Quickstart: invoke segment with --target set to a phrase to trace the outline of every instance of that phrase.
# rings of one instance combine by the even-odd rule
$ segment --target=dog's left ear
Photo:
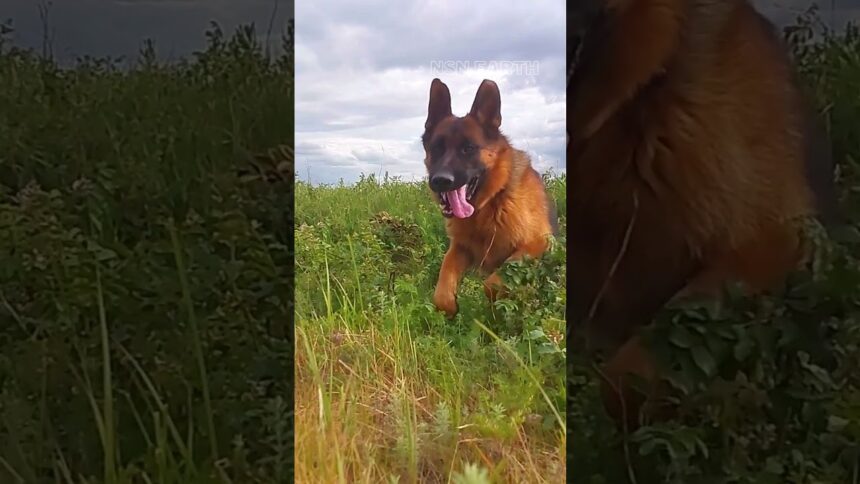
[[[481,124],[494,130],[498,130],[501,123],[500,102],[500,93],[497,84],[493,81],[485,79],[479,87],[471,109],[469,114],[478,120]]]

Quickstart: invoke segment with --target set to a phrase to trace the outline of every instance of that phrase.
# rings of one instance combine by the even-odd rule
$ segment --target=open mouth
[[[447,218],[454,217],[461,218],[469,218],[474,212],[474,207],[472,203],[478,188],[480,180],[480,176],[475,176],[466,184],[454,190],[439,193],[440,199],[440,205],[443,216]]]

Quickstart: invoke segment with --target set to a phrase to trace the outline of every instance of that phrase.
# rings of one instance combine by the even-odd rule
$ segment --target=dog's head
[[[496,167],[501,151],[508,146],[499,129],[501,122],[499,89],[495,82],[485,79],[479,87],[470,112],[461,118],[452,114],[450,90],[441,80],[435,79],[431,82],[428,115],[422,140],[425,151],[425,164],[428,172],[430,189],[437,195],[444,217],[468,218],[486,201],[486,197],[480,200],[488,173]]]

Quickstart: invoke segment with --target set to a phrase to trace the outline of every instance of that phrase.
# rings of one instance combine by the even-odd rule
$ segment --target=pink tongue
[[[458,189],[446,192],[446,197],[454,215],[458,218],[465,218],[469,217],[473,214],[474,210],[473,206],[466,201],[466,186],[464,185]]]

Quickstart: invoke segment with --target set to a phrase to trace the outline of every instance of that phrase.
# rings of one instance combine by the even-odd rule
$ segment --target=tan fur
[[[746,282],[752,290],[766,290],[797,266],[803,255],[797,220],[814,212],[813,194],[804,173],[805,136],[802,100],[784,49],[745,0],[607,0],[614,24],[586,69],[574,81],[568,97],[570,131],[569,156],[571,285],[574,322],[587,322],[590,336],[610,349],[623,348],[607,366],[610,378],[619,386],[621,375],[630,372],[654,378],[653,363],[629,341],[639,326],[649,323],[657,310],[679,293],[713,292],[730,279]],[[621,260],[591,320],[587,314],[623,244],[624,232],[632,220],[634,227]]]
[[[550,203],[540,175],[532,168],[528,154],[512,147],[505,136],[488,137],[482,123],[492,124],[491,129],[497,129],[502,118],[485,119],[471,114],[461,118],[450,115],[443,119],[428,119],[428,130],[425,134],[429,143],[442,133],[453,137],[470,139],[480,146],[480,161],[486,169],[483,183],[473,202],[475,213],[467,219],[450,218],[446,222],[446,229],[451,243],[443,261],[433,299],[435,306],[450,318],[457,313],[456,293],[460,282],[466,270],[475,269],[486,278],[484,284],[487,297],[494,301],[502,287],[502,282],[496,271],[504,262],[519,259],[525,256],[538,257],[547,249],[549,236],[554,232],[549,218]],[[431,166],[430,152],[428,150],[424,164]]]
[[[503,145],[500,150],[483,156],[485,160],[494,158],[489,185],[494,189],[479,195],[475,214],[468,219],[447,219],[446,228],[451,243],[444,259],[434,297],[434,304],[451,318],[457,313],[456,292],[460,281],[466,270],[473,268],[486,277],[484,286],[487,297],[494,301],[502,287],[502,281],[495,272],[505,261],[521,259],[524,255],[538,257],[547,249],[548,239],[552,232],[548,216],[548,201],[541,178],[531,167],[526,153]],[[469,262],[451,265],[447,261],[463,259]],[[504,186],[504,195],[498,194]]]

